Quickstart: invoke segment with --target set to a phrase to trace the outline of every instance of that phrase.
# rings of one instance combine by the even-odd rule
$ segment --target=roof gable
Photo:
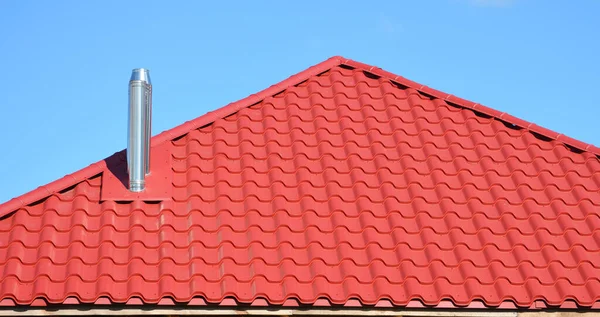
[[[479,303],[498,307],[508,302],[521,307],[531,307],[537,298],[548,305],[560,306],[572,300],[590,308],[600,298],[587,290],[600,288],[599,256],[600,198],[600,163],[598,149],[482,106],[419,85],[370,66],[334,57],[261,92],[153,137],[153,150],[166,146],[170,154],[172,198],[158,203],[101,201],[103,178],[122,153],[0,206],[0,262],[6,266],[1,276],[0,299],[23,305],[42,299],[50,303],[78,302],[93,303],[103,299],[122,304],[134,299],[146,303],[157,303],[168,297],[179,303],[199,298],[211,304],[229,300],[249,304],[261,299],[272,305],[283,305],[289,301],[311,305],[323,300],[338,306],[355,299],[362,305],[375,305],[383,300],[402,307],[416,301],[435,306],[447,300],[458,307]]]

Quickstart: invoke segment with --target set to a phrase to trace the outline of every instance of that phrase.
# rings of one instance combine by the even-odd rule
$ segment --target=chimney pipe
[[[150,149],[151,127],[152,87],[148,69],[139,68],[133,70],[131,76],[129,83],[129,105],[128,128],[127,162],[129,177],[129,190],[133,192],[142,192],[145,188],[145,177],[150,171]]]

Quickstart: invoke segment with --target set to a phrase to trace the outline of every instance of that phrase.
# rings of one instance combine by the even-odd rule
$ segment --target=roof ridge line
[[[316,64],[277,83],[257,93],[226,105],[213,111],[208,112],[196,118],[164,131],[151,138],[151,146],[154,147],[190,132],[259,102],[307,79],[339,65],[345,65],[366,71],[394,82],[398,84],[412,88],[420,92],[462,107],[485,114],[497,119],[520,127],[530,132],[535,133],[585,152],[589,152],[600,157],[600,148],[590,144],[586,143],[518,118],[504,112],[500,112],[484,105],[454,96],[418,83],[375,66],[366,64],[339,56],[333,56],[323,62]],[[0,205],[0,218],[26,205],[49,196],[63,189],[85,180],[102,172],[107,168],[105,158],[73,173],[21,195],[14,198]]]
[[[589,152],[600,157],[600,148],[565,135],[540,126],[536,124],[513,116],[505,112],[501,112],[492,108],[449,94],[443,92],[415,82],[406,78],[384,70],[378,67],[366,64],[349,59],[344,59],[340,62],[342,64],[366,71],[378,76],[385,78],[402,85],[415,89],[420,92],[462,107],[490,116],[494,118],[520,127],[530,132],[535,133],[553,140],[561,142],[566,145],[575,148],[584,152]]]
[[[151,148],[166,142],[170,141],[191,131],[213,122],[259,102],[307,79],[330,69],[341,64],[344,58],[340,56],[333,56],[328,59],[291,76],[286,79],[259,92],[234,102],[228,104],[213,111],[208,112],[194,119],[185,122],[173,128],[166,130],[151,138]],[[107,168],[105,158],[79,170],[71,174],[66,175],[61,178],[16,197],[4,203],[0,204],[0,218],[9,214],[29,204],[38,200],[43,199],[63,189],[83,181],[102,172]],[[122,150],[113,154],[121,152]]]
[[[284,80],[261,91],[239,100],[228,104],[222,107],[191,120],[171,129],[165,131],[155,136],[153,142],[157,142],[153,146],[163,142],[172,140],[200,127],[212,123],[217,120],[232,114],[257,103],[286,89],[334,67],[341,64],[344,58],[340,56],[334,56],[318,64],[312,66],[299,73],[293,75]]]

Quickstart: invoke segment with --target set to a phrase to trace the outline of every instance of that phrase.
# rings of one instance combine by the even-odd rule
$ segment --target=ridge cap
[[[201,127],[210,124],[219,119],[225,117],[259,102],[307,79],[341,64],[344,58],[340,56],[332,56],[326,60],[314,65],[279,82],[259,92],[233,102],[169,129],[162,132],[156,135],[151,138],[151,147],[155,147],[164,143],[172,140]],[[122,150],[77,171],[18,196],[0,204],[0,219],[18,210],[31,203],[50,196],[63,189],[72,186],[101,173],[107,169],[106,160],[111,157],[123,151]]]
[[[593,144],[587,143],[581,141],[543,127],[536,124],[516,117],[505,112],[501,112],[490,107],[461,98],[426,86],[390,72],[386,71],[381,68],[349,59],[343,59],[341,64],[345,65],[368,72],[396,83],[416,90],[421,93],[443,100],[453,105],[468,109],[472,111],[484,114],[496,119],[522,128],[531,133],[537,134],[552,140],[558,141],[569,147],[574,148],[583,152],[588,152],[597,156],[600,160],[600,149]]]
[[[188,121],[170,129],[166,130],[151,138],[151,148],[182,136],[194,130],[214,122],[219,119],[230,115],[240,110],[251,106],[288,88],[339,65],[345,65],[368,72],[396,83],[416,90],[421,93],[443,100],[452,105],[464,108],[487,115],[495,119],[520,127],[531,133],[535,133],[550,139],[561,142],[565,145],[595,155],[600,159],[600,148],[537,125],[513,116],[505,112],[501,112],[481,104],[454,96],[418,83],[380,68],[336,55],[325,60],[287,78],[259,92],[233,102]],[[101,173],[107,169],[106,159],[123,151],[123,149],[101,160],[70,174],[0,204],[0,218],[5,216],[31,203],[49,196],[63,189],[74,185]]]

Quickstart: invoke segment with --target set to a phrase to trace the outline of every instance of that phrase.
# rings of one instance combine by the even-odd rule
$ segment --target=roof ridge
[[[339,56],[333,56],[328,59],[294,75],[257,93],[236,101],[165,131],[151,138],[151,146],[153,147],[174,139],[194,130],[255,104],[288,88],[339,65],[344,65],[359,69],[387,79],[398,84],[415,89],[420,92],[473,111],[485,114],[496,119],[522,128],[550,139],[560,141],[566,145],[585,152],[589,152],[600,157],[600,149],[594,146],[518,118],[504,112],[500,112],[489,107],[454,96],[418,83],[384,70],[378,67],[369,65]],[[57,192],[94,176],[102,172],[107,168],[105,158],[64,177],[0,204],[0,218],[26,205],[49,196]]]
[[[291,76],[286,79],[259,92],[234,102],[228,104],[213,111],[208,112],[192,120],[183,123],[173,128],[166,130],[151,138],[151,147],[154,147],[183,135],[195,129],[199,128],[259,102],[268,97],[276,94],[311,77],[319,74],[341,64],[343,57],[339,56],[333,56],[326,60]],[[71,174],[68,174],[59,179],[16,197],[4,203],[0,204],[0,218],[9,214],[31,203],[47,197],[59,191],[99,174],[107,168],[105,158],[79,170]]]
[[[584,152],[589,152],[600,157],[600,149],[592,144],[586,143],[519,118],[513,116],[505,112],[501,112],[487,106],[454,96],[418,83],[406,78],[384,70],[378,67],[366,64],[349,59],[342,59],[341,64],[364,70],[380,77],[386,78],[398,84],[411,88],[423,93],[473,111],[481,113],[502,121],[509,123],[552,140],[559,141],[568,146],[573,147]]]
[[[174,128],[165,131],[155,136],[153,142],[159,144],[163,142],[172,140],[191,131],[213,122],[219,119],[230,115],[242,109],[253,105],[290,87],[341,64],[344,59],[340,56],[334,56],[326,60],[290,77],[259,92],[234,102],[228,104],[222,107],[194,119],[186,122]]]

